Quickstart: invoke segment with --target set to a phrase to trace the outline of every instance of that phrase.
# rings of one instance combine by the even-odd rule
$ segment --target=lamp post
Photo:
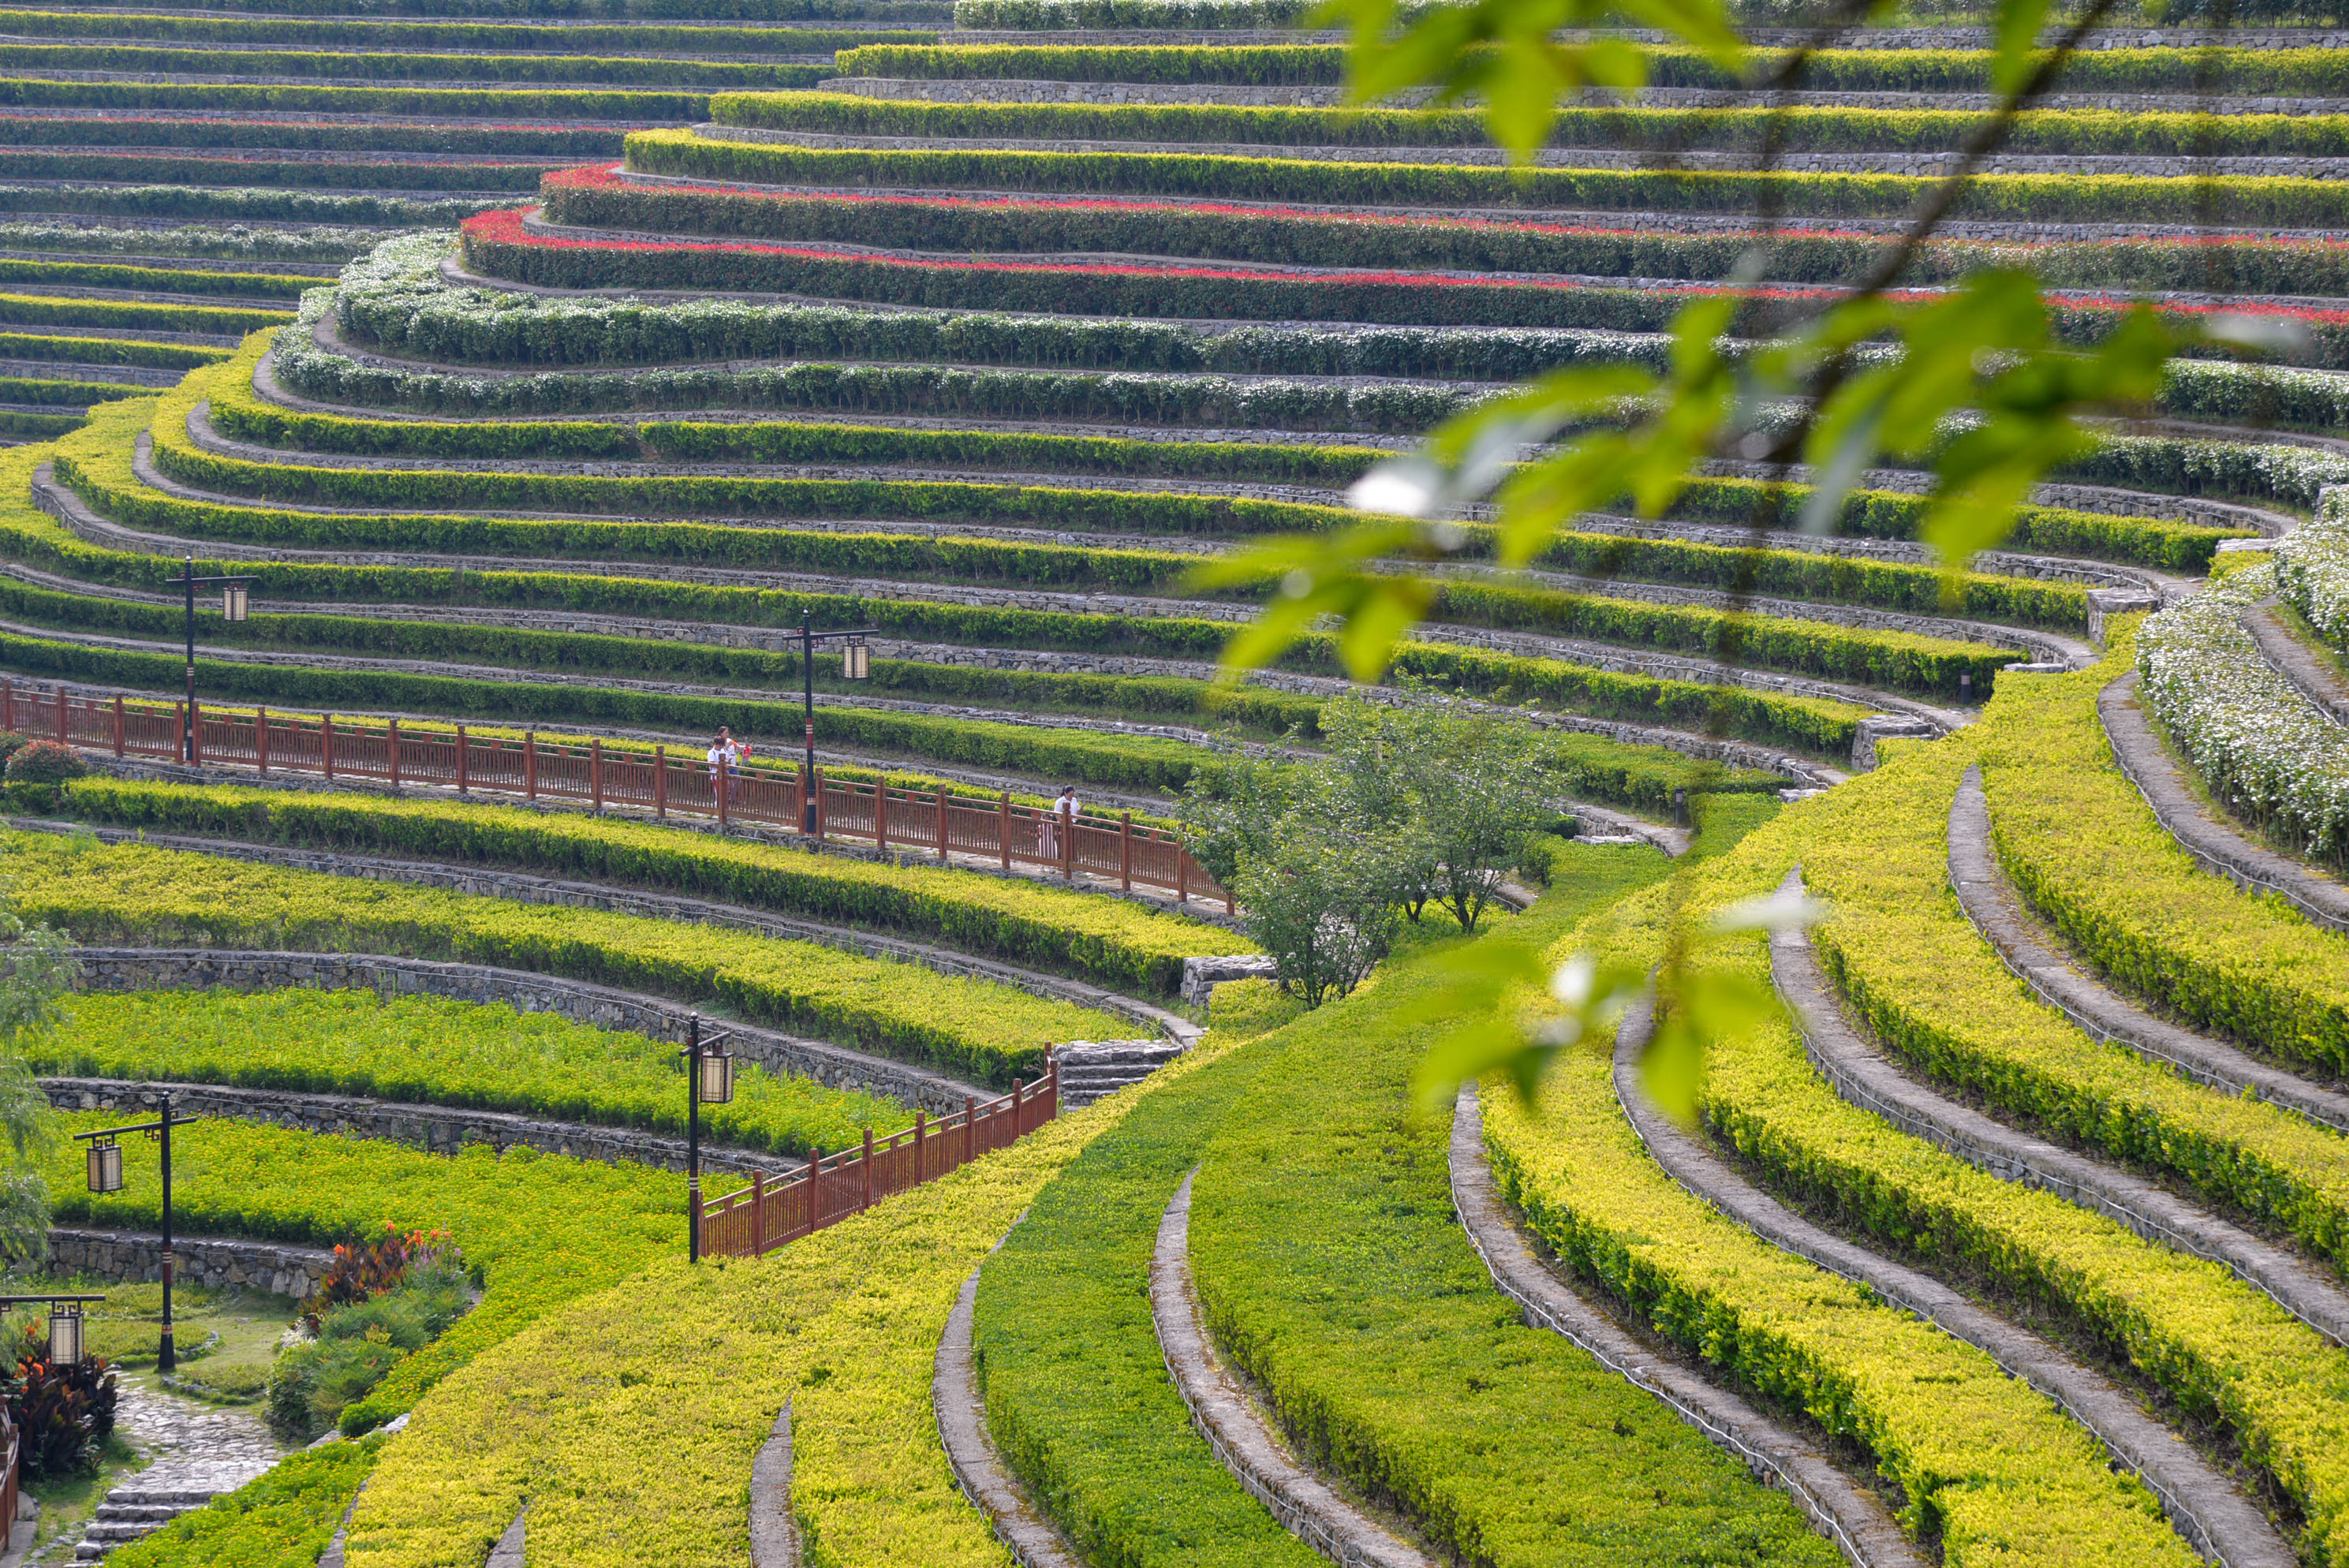
[[[173,1127],[187,1125],[197,1119],[173,1117],[170,1092],[162,1093],[160,1120],[75,1133],[74,1140],[91,1143],[86,1159],[88,1190],[96,1194],[120,1191],[125,1185],[119,1137],[131,1133],[143,1133],[159,1143],[161,1197],[161,1321],[158,1371],[168,1373],[176,1370],[171,1300],[173,1275],[171,1133]]]
[[[248,617],[250,583],[256,580],[250,576],[195,576],[191,553],[185,558],[182,576],[175,581],[183,588],[185,603],[185,655],[186,707],[181,760],[192,765],[196,760],[195,626],[195,591],[198,586],[220,585],[222,589],[222,613],[225,623],[243,623]]]
[[[0,1312],[23,1305],[42,1305],[50,1307],[47,1325],[47,1358],[52,1367],[78,1366],[86,1357],[85,1323],[80,1304],[104,1302],[103,1295],[0,1295]]]
[[[854,680],[870,679],[870,654],[864,638],[876,629],[864,628],[823,632],[812,631],[808,612],[803,612],[800,634],[802,646],[805,770],[803,777],[810,785],[802,803],[802,832],[812,840],[816,826],[817,806],[814,780],[815,753],[812,694],[812,656],[815,642],[835,638],[851,639],[844,652],[843,678]]]
[[[688,1016],[688,1042],[682,1055],[688,1058],[688,1124],[689,1262],[698,1262],[701,1253],[702,1213],[699,1158],[700,1105],[730,1103],[733,1096],[734,1056],[719,1047],[731,1037],[731,1031],[718,1031],[705,1036],[698,1011]]]

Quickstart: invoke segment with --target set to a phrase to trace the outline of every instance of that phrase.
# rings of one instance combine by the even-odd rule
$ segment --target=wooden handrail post
[[[807,764],[803,760],[794,765],[793,780],[793,809],[791,820],[792,831],[804,833],[808,818],[808,810],[810,780]]]
[[[808,1222],[807,1233],[812,1234],[820,1228],[822,1210],[820,1198],[821,1154],[812,1146],[808,1152],[807,1175],[805,1183],[808,1192]]]
[[[322,777],[330,783],[334,777],[333,740],[334,737],[334,716],[328,712],[320,719],[320,750]]]
[[[1010,1112],[1014,1142],[1025,1130],[1023,1100],[1024,1085],[1019,1078],[1015,1078],[1010,1097]]]
[[[936,788],[936,855],[942,864],[948,859],[949,824],[947,790],[942,781]]]
[[[1175,845],[1176,874],[1176,887],[1178,904],[1186,904],[1189,897],[1188,871],[1191,863],[1186,846],[1178,839]]]
[[[1001,868],[1008,872],[1011,866],[1011,807],[1010,797],[1008,790],[1000,794],[999,825]]]
[[[523,752],[525,792],[526,799],[534,802],[537,796],[537,759],[534,735],[534,730],[526,731]]]
[[[603,757],[600,738],[591,738],[591,784],[592,811],[600,816],[604,806]]]
[[[655,755],[656,765],[654,789],[656,820],[665,820],[667,804],[667,771],[665,745],[657,745]]]
[[[259,774],[266,776],[269,765],[269,734],[268,713],[264,704],[256,707],[254,721],[256,769]]]
[[[876,848],[885,851],[887,846],[887,781],[885,773],[877,778],[874,789],[874,829]]]
[[[926,1113],[917,1107],[914,1130],[914,1160],[915,1169],[914,1181],[916,1185],[923,1184],[928,1178],[925,1167],[925,1140],[926,1127]]]
[[[61,746],[69,744],[68,696],[65,686],[60,683],[56,691],[57,709],[56,740]],[[200,758],[200,742],[198,755]]]
[[[460,795],[468,793],[470,785],[470,747],[466,727],[460,723],[455,726],[457,789]]]
[[[963,1162],[968,1163],[976,1158],[976,1099],[966,1096],[964,1103],[964,1138]]]
[[[1120,835],[1121,883],[1123,891],[1131,892],[1133,882],[1133,821],[1131,810],[1121,814]]]
[[[715,790],[719,823],[722,830],[728,825],[730,788],[730,769],[726,758],[722,754],[716,767]]]
[[[14,730],[16,724],[14,682],[12,677],[0,678],[0,729]]]
[[[874,1191],[874,1144],[872,1130],[867,1126],[863,1131],[862,1160],[863,1183],[863,1207],[869,1210],[875,1202]]]
[[[387,735],[387,751],[388,781],[394,791],[398,789],[400,780],[400,739],[398,718],[394,717],[388,721]]]
[[[119,694],[113,701],[113,748],[115,757],[119,759],[125,756],[127,735],[127,722],[124,699]],[[0,728],[8,727],[5,723],[0,723]]]
[[[767,1231],[765,1222],[765,1192],[763,1172],[755,1169],[750,1172],[752,1225],[751,1252],[753,1256],[762,1256],[767,1249]]]
[[[819,766],[810,769],[811,784],[814,807],[813,816],[816,841],[824,841],[827,829],[823,778]]]
[[[1065,880],[1072,880],[1074,870],[1074,848],[1079,830],[1079,814],[1071,810],[1061,827],[1060,849],[1061,872]]]

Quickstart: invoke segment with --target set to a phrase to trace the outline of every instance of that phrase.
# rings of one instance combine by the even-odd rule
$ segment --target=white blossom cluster
[[[2314,518],[2281,540],[2273,552],[2277,591],[2330,645],[2349,649],[2349,490],[2337,490],[2326,495]]]
[[[2236,572],[2187,603],[2147,618],[2137,642],[2142,699],[2220,801],[2309,858],[2339,861],[2349,850],[2349,732],[2313,707],[2264,658],[2239,619],[2247,608],[2276,591],[2276,570],[2265,564]]]

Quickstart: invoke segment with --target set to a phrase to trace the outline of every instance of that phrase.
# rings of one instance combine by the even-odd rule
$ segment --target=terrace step
[[[1064,1109],[1076,1109],[1140,1081],[1184,1053],[1185,1047],[1166,1040],[1072,1041],[1054,1048],[1051,1056],[1060,1074],[1060,1099]]]

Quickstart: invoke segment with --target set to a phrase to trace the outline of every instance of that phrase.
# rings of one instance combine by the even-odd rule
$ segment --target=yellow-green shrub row
[[[1050,1045],[1073,1038],[1116,1038],[1124,1027],[1105,1016],[1017,990],[723,928],[485,898],[123,844],[109,846],[40,833],[5,836],[26,914],[72,932],[81,942],[393,953],[517,967],[714,1004],[751,1021],[791,1028],[994,1082],[1038,1075]]]
[[[1496,1084],[1485,1096],[1487,1138],[1498,1180],[1534,1229],[1575,1272],[1611,1287],[1659,1330],[1764,1394],[1805,1410],[1837,1438],[1862,1445],[1904,1495],[1903,1523],[1930,1538],[1937,1535],[1949,1567],[2145,1563],[2185,1566],[2197,1561],[2138,1481],[2113,1473],[2090,1436],[1981,1352],[1884,1305],[1872,1294],[1766,1244],[1670,1180],[1649,1157],[1616,1102],[1608,1052],[1587,1047],[1559,1053],[1534,1114]],[[1706,901],[1773,888],[1808,844],[1804,832],[1821,814],[1802,807],[1756,832],[1701,884]],[[1550,950],[1555,960],[1583,945],[1643,967],[1661,953],[1669,903],[1662,895],[1639,894]],[[1870,790],[1867,778],[1842,789]]]
[[[2030,994],[1958,909],[1947,887],[1946,822],[1958,776],[1978,745],[1989,755],[2033,750],[2047,742],[2046,703],[1993,704],[1983,721],[1961,739],[1932,752],[1945,762],[1908,766],[1840,808],[1841,832],[1821,832],[1804,852],[1806,877],[1842,916],[1816,934],[1820,959],[1887,1045],[1923,1069],[2057,1137],[2165,1171],[2216,1201],[2285,1228],[2304,1246],[2336,1262],[2349,1261],[2349,1139],[2286,1110],[2180,1078],[2119,1046],[2094,1041]],[[2085,705],[2128,657],[2124,650],[2090,673],[2035,679]]]
[[[2303,1549],[2313,1563],[2349,1561],[2349,1356],[2220,1264],[2172,1251],[2066,1199],[1982,1171],[1846,1102],[1818,1079],[1790,1022],[1775,1016],[1746,1034],[1713,1044],[1700,1099],[1706,1116],[1784,1188],[1874,1236],[1879,1245],[1959,1275],[1986,1277],[2016,1299],[2052,1305],[2199,1418],[2217,1418],[2305,1517]],[[1989,975],[1939,959],[1959,934],[1907,917],[1919,906],[1947,910],[1930,884],[1941,873],[1941,826],[1971,751],[1963,738],[1903,753],[1858,789],[1840,790],[1807,816],[1799,850],[1810,888],[1837,910],[1816,940],[1845,954],[1864,949],[1875,959],[1870,990],[1926,1014],[1943,1009],[2004,1040],[2026,1038],[2034,1006],[1987,954]],[[1760,985],[1769,982],[1758,941],[1723,961]],[[2069,1052],[2083,1058],[2122,1052],[2075,1037]],[[2316,1132],[2300,1144],[2332,1142],[2336,1158],[2349,1155],[2349,1140]],[[2297,1130],[2290,1118],[2251,1107],[2280,1131]],[[2264,1148],[2253,1130],[2238,1130],[2246,1147]],[[2202,1090],[2222,1109],[2243,1103]]]
[[[2160,825],[2137,790],[2115,766],[2095,707],[2098,689],[2127,666],[2128,637],[2115,638],[2116,658],[2088,676],[2019,682],[2001,692],[2000,720],[1984,738],[1981,757],[1995,852],[2029,903],[2109,980],[2199,1026],[2239,1040],[2265,1054],[2335,1076],[2349,1070],[2349,939],[2309,923],[2279,902],[2245,893],[2232,882],[2201,870]]]
[[[877,863],[652,824],[505,806],[89,778],[67,785],[64,810],[77,820],[171,832],[206,832],[304,845],[524,868],[533,872],[647,885],[800,915],[945,940],[966,950],[1071,973],[1143,993],[1170,994],[1180,985],[1184,958],[1203,954],[1255,951],[1249,939],[1130,902],[952,869]]]
[[[747,1561],[747,1482],[753,1458],[786,1399],[793,1415],[792,1508],[802,1525],[806,1561],[833,1568],[1012,1568],[984,1516],[959,1494],[938,1439],[931,1394],[932,1361],[958,1287],[1054,1173],[1148,1097],[1211,1067],[1220,1053],[1212,1041],[1130,1092],[1060,1119],[1019,1143],[757,1262],[660,1263],[626,1284],[549,1317],[440,1383],[384,1459],[351,1521],[350,1556],[371,1568],[475,1568],[528,1498],[531,1560],[572,1568],[700,1568]]]

